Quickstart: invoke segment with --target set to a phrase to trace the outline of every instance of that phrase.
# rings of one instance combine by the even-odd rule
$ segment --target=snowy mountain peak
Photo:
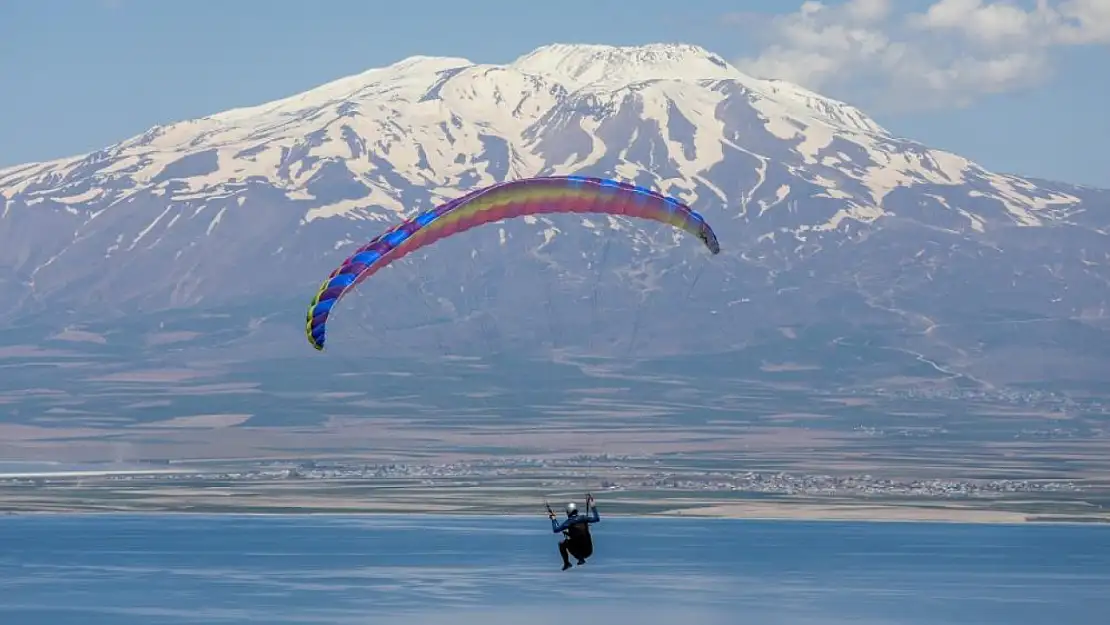
[[[652,79],[724,79],[751,80],[718,56],[698,46],[685,44],[669,44],[657,43],[638,46],[620,46],[589,44],[554,44],[541,47],[517,59],[510,66],[520,71],[554,77],[579,88],[590,84],[603,83],[609,85],[627,84]]]
[[[264,184],[299,207],[305,224],[320,218],[390,219],[476,186],[529,175],[585,172],[627,179],[718,206],[737,201],[759,214],[814,194],[843,204],[834,214],[801,216],[795,229],[836,230],[845,219],[868,223],[888,213],[887,198],[910,186],[927,187],[964,221],[982,230],[994,220],[960,209],[961,200],[942,197],[966,184],[970,197],[987,195],[1003,206],[1006,220],[1036,226],[1056,212],[1073,212],[1080,199],[1067,192],[1048,192],[1026,181],[993,174],[960,157],[895,138],[856,108],[783,81],[753,79],[700,46],[659,43],[639,46],[556,44],[541,47],[507,65],[480,65],[463,58],[413,56],[276,101],[153,128],[143,134],[91,154],[0,170],[0,196],[31,208],[42,203],[78,213],[78,205],[94,211],[151,196],[200,206],[219,198],[245,202],[251,185]]]
[[[818,94],[786,81],[758,79],[745,74],[719,56],[697,45],[655,43],[637,46],[622,46],[591,44],[553,44],[541,47],[517,59],[509,67],[520,71],[544,76],[561,82],[571,89],[611,90],[650,80],[675,80],[680,81],[727,80],[741,85],[754,95],[800,115],[822,121],[833,126],[860,132],[885,135],[889,132],[856,107]]]

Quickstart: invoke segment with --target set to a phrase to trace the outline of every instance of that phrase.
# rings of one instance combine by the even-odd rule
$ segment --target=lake
[[[0,623],[7,625],[164,625],[241,623],[429,625],[433,624],[542,625],[584,621],[615,624],[829,625],[833,624],[1106,625],[1110,607],[1110,528],[1078,525],[988,525],[769,521],[608,517],[601,506],[602,523],[595,526],[595,554],[586,565],[563,572],[547,518],[414,516],[48,515],[0,516]]]

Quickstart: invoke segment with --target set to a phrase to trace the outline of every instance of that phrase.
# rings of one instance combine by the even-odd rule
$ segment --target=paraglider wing
[[[485,224],[515,217],[548,213],[605,213],[648,219],[671,225],[697,236],[714,255],[721,251],[716,236],[702,216],[681,202],[645,188],[611,180],[579,176],[551,176],[516,180],[497,184],[477,190],[420,214],[393,227],[361,247],[332,272],[319,288],[309,307],[306,320],[306,336],[316,350],[322,350],[325,342],[327,320],[333,307],[353,287],[397,259],[448,236]]]

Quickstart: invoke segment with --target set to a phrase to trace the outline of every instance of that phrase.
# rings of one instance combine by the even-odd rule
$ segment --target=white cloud
[[[848,0],[837,5],[808,0],[793,13],[763,19],[746,15],[736,21],[752,28],[767,44],[757,56],[736,61],[739,68],[755,76],[788,80],[813,89],[846,92],[858,99],[873,100],[875,105],[900,108],[962,106],[983,95],[1029,88],[1046,78],[1051,70],[1054,51],[1063,46],[1110,44],[1110,0],[1043,0],[1021,3],[1010,0],[934,0],[920,12],[895,12],[895,6],[905,8],[908,3],[888,0]]]

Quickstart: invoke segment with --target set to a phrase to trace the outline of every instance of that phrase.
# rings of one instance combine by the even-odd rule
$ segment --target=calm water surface
[[[1006,526],[890,523],[774,522],[603,517],[595,532],[596,554],[587,565],[563,572],[547,519],[404,516],[107,516],[0,516],[0,623],[7,625],[166,625],[235,623],[545,625],[583,619],[621,624],[822,625],[826,624],[1107,625],[1110,613],[1110,528],[1079,526]]]

